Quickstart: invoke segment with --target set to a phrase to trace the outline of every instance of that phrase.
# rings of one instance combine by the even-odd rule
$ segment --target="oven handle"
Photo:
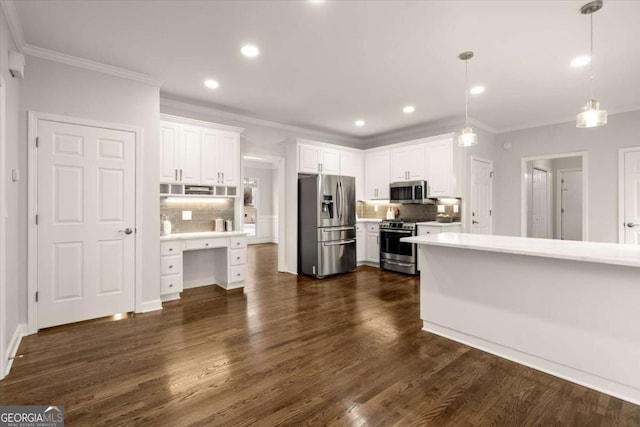
[[[327,247],[330,246],[346,245],[347,244],[355,243],[355,240],[353,239],[350,240],[337,242],[335,243],[323,243],[323,246]]]
[[[385,260],[384,262],[389,264],[396,265],[404,267],[413,267],[414,265],[415,264],[409,263],[404,263],[396,261],[389,260]]]
[[[379,231],[382,233],[399,233],[413,235],[413,232],[411,231],[392,230],[389,229],[383,229]]]

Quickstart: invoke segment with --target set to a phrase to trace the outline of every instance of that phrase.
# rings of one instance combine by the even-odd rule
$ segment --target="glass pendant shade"
[[[477,134],[473,133],[472,127],[466,126],[463,130],[461,135],[459,135],[458,140],[458,145],[462,147],[467,147],[477,145],[478,141]]]
[[[584,111],[578,114],[576,120],[576,128],[588,128],[602,126],[607,123],[607,110],[600,110],[598,101],[591,99],[583,108]]]

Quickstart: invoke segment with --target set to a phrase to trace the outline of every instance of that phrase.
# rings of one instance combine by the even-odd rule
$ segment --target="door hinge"
[[[565,212],[563,207],[561,210],[561,213],[564,213]]]
[[[489,210],[489,215],[492,216],[492,210]]]
[[[36,137],[35,141],[35,145],[37,149],[39,146],[39,137]]]
[[[565,180],[563,179],[561,179],[561,183],[564,184],[565,182]]]
[[[35,216],[35,224],[38,225],[39,221],[39,216],[37,213]]]
[[[35,293],[35,302],[38,302],[39,298],[39,294],[37,290]]]
[[[494,174],[494,172],[492,171],[489,172],[489,177],[492,178],[493,178]]]

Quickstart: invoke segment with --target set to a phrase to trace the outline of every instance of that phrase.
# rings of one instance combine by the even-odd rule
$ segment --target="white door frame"
[[[143,179],[142,157],[143,149],[143,128],[129,125],[104,122],[80,118],[28,111],[28,133],[27,137],[28,147],[28,236],[27,244],[28,250],[27,280],[28,284],[28,334],[37,333],[37,306],[35,300],[35,294],[37,290],[37,228],[35,224],[35,216],[37,212],[37,152],[36,141],[38,120],[44,120],[84,126],[103,128],[133,133],[135,137],[135,151],[136,155],[135,164],[135,180],[136,184],[135,195],[135,249],[134,306],[136,312],[143,312],[142,299],[142,200],[140,196]]]
[[[5,377],[7,365],[6,342],[6,309],[7,305],[6,296],[6,194],[5,188],[6,162],[5,148],[6,140],[6,83],[1,75],[0,78],[0,380]]]
[[[569,168],[565,169],[557,169],[556,180],[556,204],[555,215],[556,229],[555,227],[556,238],[561,239],[562,235],[562,174],[566,172],[582,172],[582,168]]]
[[[630,147],[618,149],[618,211],[618,243],[624,243],[625,239],[625,227],[624,223],[625,219],[625,193],[624,189],[625,179],[624,175],[625,169],[625,156],[627,152],[640,151],[640,145],[635,147]]]
[[[469,174],[470,184],[473,178],[472,169],[474,160],[484,162],[489,164],[490,171],[491,175],[490,180],[489,203],[491,215],[490,216],[491,218],[489,226],[489,234],[492,235],[493,233],[493,214],[494,210],[493,201],[493,172],[494,174],[493,165],[493,160],[492,160],[472,155],[470,157],[469,170]],[[472,219],[471,215],[467,215],[467,228],[471,233],[472,227],[471,223]],[[473,192],[470,187],[469,201],[470,199],[469,207],[472,208],[473,206],[473,202],[472,198]]]
[[[278,201],[278,244],[277,263],[279,272],[287,272],[286,261],[286,230],[285,211],[286,207],[284,194],[286,194],[285,171],[285,158],[277,156],[264,155],[262,154],[242,152],[240,160],[244,160],[244,156],[253,157],[259,157],[269,160],[276,165],[278,185],[277,190],[279,194]],[[244,181],[244,162],[241,161],[241,171],[240,182]]]
[[[256,213],[255,222],[255,236],[253,236],[253,240],[257,240],[259,238],[258,233],[258,219],[259,213],[258,205],[260,197],[259,193],[260,183],[260,178],[244,177],[244,166],[243,164],[243,175],[242,179],[243,185],[243,194],[244,192],[244,178],[250,178],[256,181],[256,186],[257,190],[256,192],[256,196],[254,200],[254,204]],[[252,238],[251,236],[247,236],[248,243],[251,243]],[[244,224],[244,212],[243,214],[243,226]],[[273,170],[272,168],[268,170]],[[244,208],[244,202],[243,205]]]
[[[575,152],[524,157],[521,160],[521,237],[527,237],[527,211],[528,207],[527,194],[527,184],[526,180],[527,172],[527,165],[528,161],[555,159],[571,157],[581,157],[582,161],[583,179],[582,183],[583,199],[583,206],[582,210],[583,220],[583,240],[588,241],[588,156],[588,152],[584,151]]]

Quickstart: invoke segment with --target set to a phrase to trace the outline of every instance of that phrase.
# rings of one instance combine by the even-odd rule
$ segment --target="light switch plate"
[[[445,211],[445,205],[437,205],[437,212],[440,213],[444,213]]]
[[[453,205],[453,211],[454,213],[458,213],[459,211],[459,205]]]
[[[182,211],[182,220],[191,220],[192,218],[192,211]]]

